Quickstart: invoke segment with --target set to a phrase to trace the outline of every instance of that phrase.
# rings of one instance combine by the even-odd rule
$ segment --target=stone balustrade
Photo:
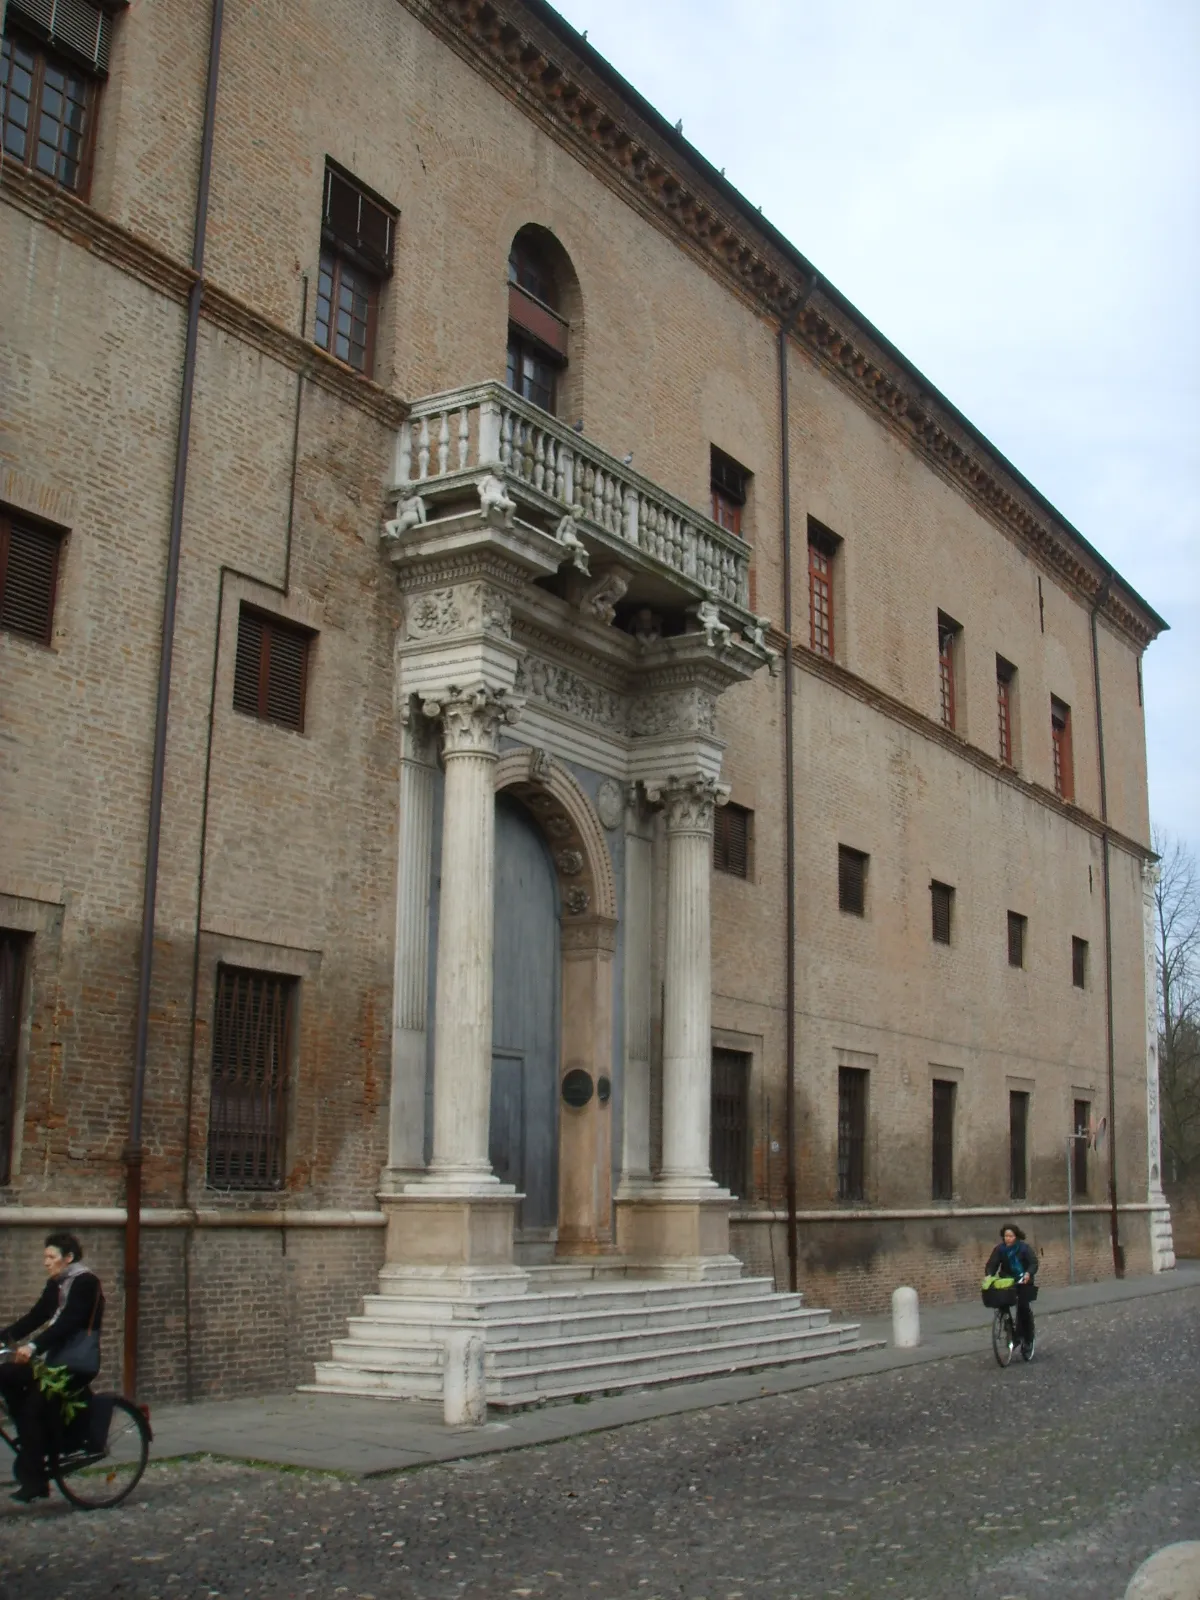
[[[550,520],[550,532],[564,514],[577,514],[584,531],[608,546],[626,547],[724,604],[748,613],[750,549],[747,544],[544,411],[494,381],[427,397],[415,403],[397,438],[392,490],[402,502],[408,496],[436,497],[439,487],[451,494],[456,481],[490,470],[502,476],[523,507],[532,507]]]

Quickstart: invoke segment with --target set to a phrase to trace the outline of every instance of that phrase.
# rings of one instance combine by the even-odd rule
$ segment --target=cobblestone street
[[[151,1600],[155,1597],[346,1597],[351,1600],[606,1596],[669,1600],[902,1596],[915,1600],[1119,1600],[1136,1565],[1163,1543],[1200,1536],[1200,1290],[1186,1290],[1042,1319],[1036,1361],[998,1370],[983,1329],[977,1354],[576,1438],[562,1443],[367,1480],[200,1461],[155,1464],[127,1509],[73,1515],[59,1498],[29,1511],[5,1501],[0,1515],[1,1600]]]

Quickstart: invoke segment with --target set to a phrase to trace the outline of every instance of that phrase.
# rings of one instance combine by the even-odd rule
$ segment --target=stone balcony
[[[736,628],[753,627],[756,620],[749,608],[749,545],[566,425],[497,382],[490,381],[424,398],[415,403],[397,438],[391,495],[395,497],[398,515],[433,519],[476,497],[481,475],[495,475],[519,507],[521,519],[556,535],[566,518],[590,556],[620,561],[635,575],[629,595],[649,604],[712,601]]]

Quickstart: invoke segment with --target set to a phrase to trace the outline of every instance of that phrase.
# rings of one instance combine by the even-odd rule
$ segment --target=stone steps
[[[860,1347],[857,1326],[832,1326],[827,1310],[805,1308],[800,1294],[776,1294],[769,1279],[732,1278],[695,1282],[566,1272],[556,1275],[539,1268],[527,1293],[455,1299],[439,1294],[386,1294],[366,1296],[365,1315],[351,1319],[347,1337],[333,1342],[332,1360],[318,1364],[310,1391],[439,1401],[442,1396],[445,1340],[449,1330],[477,1328],[486,1341],[485,1369],[488,1404],[501,1407],[518,1407],[595,1392],[611,1392],[811,1359]]]

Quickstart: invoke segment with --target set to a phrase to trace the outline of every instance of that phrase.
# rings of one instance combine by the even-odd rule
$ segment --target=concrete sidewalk
[[[205,1454],[267,1465],[339,1472],[364,1476],[550,1442],[649,1419],[674,1415],[988,1350],[989,1311],[978,1301],[921,1308],[922,1344],[915,1350],[892,1350],[890,1316],[863,1319],[862,1339],[882,1342],[878,1348],[766,1370],[661,1387],[513,1413],[478,1428],[446,1428],[439,1406],[424,1403],[290,1393],[265,1398],[202,1402],[153,1409],[154,1460]],[[1056,1314],[1200,1287],[1200,1261],[1192,1261],[1161,1275],[1041,1290],[1035,1313],[1046,1340],[1045,1320]]]

